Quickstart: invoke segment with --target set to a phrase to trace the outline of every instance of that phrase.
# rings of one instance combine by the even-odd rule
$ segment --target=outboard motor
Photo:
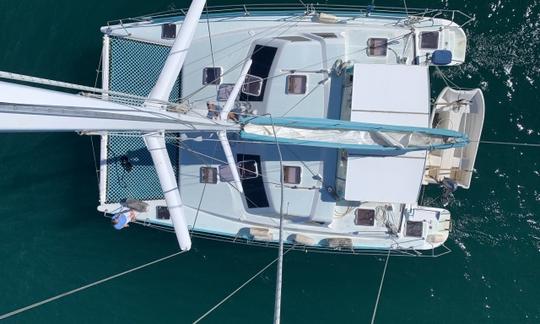
[[[458,185],[457,182],[452,179],[448,178],[444,178],[440,183],[443,190],[442,196],[441,198],[443,206],[445,207],[452,203],[454,199],[454,197],[453,193],[458,189]]]

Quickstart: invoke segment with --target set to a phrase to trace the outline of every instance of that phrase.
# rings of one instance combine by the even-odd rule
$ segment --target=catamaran
[[[99,211],[110,215],[134,211],[138,223],[175,232],[182,250],[191,249],[191,235],[236,242],[276,246],[280,239],[293,248],[317,251],[356,253],[385,250],[420,253],[443,246],[452,227],[449,210],[419,205],[422,187],[429,184],[469,188],[484,117],[484,101],[482,91],[445,88],[436,100],[431,101],[430,70],[459,65],[466,57],[467,37],[462,28],[471,18],[458,11],[327,5],[259,5],[208,7],[205,12],[205,1],[193,0],[189,11],[179,10],[110,22],[103,28],[102,89],[2,72],[0,86],[0,130],[4,132],[73,131],[100,138],[99,187]]]

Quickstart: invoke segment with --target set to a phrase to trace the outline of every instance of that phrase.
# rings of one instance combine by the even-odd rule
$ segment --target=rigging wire
[[[229,299],[232,297],[239,291],[251,282],[271,266],[276,262],[277,262],[279,258],[276,258],[273,260],[268,264],[256,273],[241,285],[228,295],[211,308],[205,313],[194,321],[193,324],[199,323],[202,320],[218,308]],[[288,250],[283,253],[283,256],[293,249],[294,245],[288,249]]]
[[[208,182],[205,182],[203,188],[194,219],[190,233],[191,238],[193,236],[193,232],[195,229],[196,224],[200,213],[200,211],[202,204],[206,191],[207,186]],[[197,157],[198,159],[204,163],[207,167],[211,165],[207,162],[207,161],[202,158],[198,156]],[[218,147],[218,143],[216,141],[214,148],[213,156],[217,154],[216,153]],[[182,150],[180,139],[179,139],[177,147]]]
[[[65,297],[81,291],[103,283],[122,276],[126,275],[130,273],[164,261],[186,252],[188,251],[180,251],[169,255],[152,261],[119,273],[105,278],[83,286],[57,295],[35,303],[1,315],[0,316],[0,320],[3,320],[29,310]]]
[[[388,264],[390,257],[392,249],[392,245],[388,250],[388,254],[387,254],[383,272],[382,274],[378,292],[373,312],[371,322],[371,324],[374,324],[375,322],[376,315],[379,302],[382,291],[384,281]]]
[[[530,143],[514,142],[494,141],[481,140],[479,141],[470,141],[472,142],[476,142],[482,144],[490,144],[503,145],[516,146],[535,147],[539,147],[540,149],[540,143]]]
[[[214,54],[213,42],[212,39],[210,23],[210,17],[208,7],[208,2],[205,3],[206,15],[206,22],[208,34],[209,44],[211,55],[212,64],[212,68],[215,68],[216,66]],[[210,84],[215,84],[215,89],[217,94],[219,87],[217,82],[222,77],[221,75],[217,75],[215,80],[214,78]]]
[[[98,166],[97,160],[94,143],[93,138],[93,136],[89,136],[90,138],[94,165],[96,176],[98,191],[99,194],[100,190],[100,181],[99,174],[100,170]]]

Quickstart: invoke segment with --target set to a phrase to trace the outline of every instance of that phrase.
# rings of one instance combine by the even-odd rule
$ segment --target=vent
[[[275,39],[279,39],[288,41],[293,42],[301,42],[310,41],[309,39],[301,36],[283,36],[279,37],[275,37]]]
[[[323,38],[337,38],[337,35],[333,33],[327,33],[322,32],[318,33],[314,33],[312,34],[320,37]]]

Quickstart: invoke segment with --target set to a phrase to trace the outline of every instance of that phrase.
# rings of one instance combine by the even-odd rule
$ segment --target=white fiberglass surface
[[[358,121],[370,123],[380,123],[386,118],[390,120],[400,120],[398,124],[405,125],[426,127],[429,119],[430,91],[428,66],[418,66],[390,64],[354,64],[353,87],[351,111],[352,121]]]

